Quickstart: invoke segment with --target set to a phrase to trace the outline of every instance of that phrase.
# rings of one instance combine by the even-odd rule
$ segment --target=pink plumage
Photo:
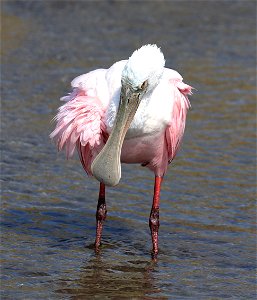
[[[108,139],[108,135],[105,115],[107,110],[101,100],[97,98],[97,91],[95,86],[85,86],[84,84],[83,89],[75,87],[70,95],[61,98],[62,101],[67,101],[64,105],[59,108],[59,111],[55,118],[57,124],[55,129],[50,136],[56,143],[58,150],[59,151],[66,147],[66,155],[69,159],[73,154],[76,147],[78,151],[82,165],[88,174],[92,175],[91,166],[93,160],[101,150]],[[170,121],[163,132],[158,132],[153,135],[155,142],[159,141],[159,145],[163,143],[163,147],[157,147],[156,143],[150,145],[146,143],[141,147],[138,146],[138,138],[127,141],[125,138],[121,156],[121,162],[136,163],[140,163],[148,167],[155,172],[156,175],[164,175],[166,171],[168,163],[173,160],[181,143],[185,127],[186,115],[190,105],[187,95],[191,95],[192,87],[182,82],[180,78],[172,78],[168,80],[170,96],[169,101],[173,103],[173,108],[170,114]],[[134,154],[132,158],[126,159],[126,153],[133,153],[135,148],[141,151],[141,153]],[[91,96],[87,96],[87,88],[91,91]],[[153,157],[148,159],[152,153]],[[142,158],[145,154],[146,159]],[[95,89],[95,94],[92,93]],[[148,138],[151,140],[152,136]]]
[[[174,99],[174,104],[171,116],[171,123],[167,128],[165,133],[167,146],[168,156],[170,162],[174,159],[177,152],[181,143],[183,137],[186,121],[187,110],[190,108],[190,103],[187,95],[191,95],[192,91],[192,87],[184,83],[180,80],[170,80],[170,84],[173,85],[173,93],[170,97]]]
[[[87,173],[91,175],[91,165],[94,158],[102,148],[107,139],[106,127],[103,120],[105,111],[101,103],[97,97],[88,96],[86,92],[78,88],[74,88],[73,92],[64,99],[68,102],[59,108],[59,111],[55,118],[57,122],[55,130],[51,133],[50,137],[55,140],[59,151],[66,147],[66,155],[68,159],[73,155],[76,145],[79,152],[82,164]]]
[[[160,186],[169,163],[173,160],[179,149],[185,129],[186,117],[190,104],[188,97],[192,91],[192,87],[184,83],[182,77],[178,72],[164,67],[165,61],[162,53],[156,45],[146,45],[135,51],[129,59],[116,63],[108,69],[99,69],[77,77],[72,82],[72,92],[60,100],[67,102],[60,107],[58,113],[54,119],[57,123],[55,129],[50,136],[55,142],[59,151],[66,148],[67,158],[71,157],[76,147],[82,164],[87,174],[95,176],[100,182],[99,197],[96,216],[97,220],[97,226],[95,246],[97,250],[101,240],[103,222],[106,216],[105,185],[116,185],[120,178],[120,163],[135,163],[147,167],[155,173],[155,183],[153,203],[149,221],[152,236],[153,250],[153,258],[157,257],[158,249],[159,205]]]

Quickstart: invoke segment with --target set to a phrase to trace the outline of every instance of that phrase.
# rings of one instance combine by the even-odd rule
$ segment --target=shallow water
[[[1,116],[2,134],[2,228],[2,299],[235,299],[255,299],[255,193],[256,187],[255,158],[255,62],[256,10],[254,1],[208,1],[108,2],[20,1],[2,1],[2,112]],[[64,154],[57,154],[48,137],[53,127],[51,121],[59,104],[58,99],[69,90],[69,82],[76,76],[99,67],[108,67],[115,61],[126,58],[138,47],[147,43],[156,43],[161,46],[166,58],[166,65],[179,71],[187,82],[197,89],[191,98],[192,108],[188,116],[187,127],[182,149],[165,177],[161,197],[160,253],[156,264],[150,260],[151,244],[148,225],[153,186],[153,174],[141,166],[123,165],[121,182],[118,187],[107,189],[108,218],[105,224],[102,250],[97,256],[92,248],[95,232],[95,211],[99,184],[85,175],[77,157],[66,162]]]

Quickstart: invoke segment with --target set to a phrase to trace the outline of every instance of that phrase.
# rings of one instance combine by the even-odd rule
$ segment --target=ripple
[[[49,299],[85,299],[89,298],[116,299],[222,299],[230,298],[255,299],[256,206],[255,113],[255,34],[254,3],[237,1],[232,5],[226,2],[195,2],[193,6],[184,1],[177,5],[163,1],[141,4],[130,2],[99,2],[96,10],[94,2],[68,1],[37,2],[33,1],[4,1],[3,6],[3,21],[2,98],[1,176],[2,234],[2,299],[32,299],[49,297]],[[118,187],[107,189],[107,218],[104,227],[101,250],[96,254],[93,246],[95,235],[95,215],[99,184],[84,173],[77,156],[67,162],[64,154],[58,154],[48,138],[53,126],[51,121],[59,104],[58,99],[68,90],[71,79],[96,67],[108,67],[115,60],[124,59],[139,45],[154,42],[161,46],[166,56],[166,65],[178,70],[196,90],[191,98],[192,108],[189,112],[185,136],[180,153],[169,168],[164,180],[161,194],[159,243],[160,251],[157,263],[150,260],[151,240],[148,220],[152,203],[154,176],[147,169],[132,165],[122,165],[122,179]]]

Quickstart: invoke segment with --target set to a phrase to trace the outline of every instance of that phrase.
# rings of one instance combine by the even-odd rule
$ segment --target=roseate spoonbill
[[[98,69],[77,77],[71,82],[73,90],[69,95],[60,99],[67,102],[60,107],[55,119],[57,123],[56,127],[50,136],[56,143],[59,151],[65,147],[67,156],[71,158],[76,147],[82,164],[87,174],[94,176],[100,183],[99,196],[96,214],[96,232],[95,249],[99,249],[104,221],[106,217],[105,186],[114,186],[118,184],[121,176],[121,163],[138,163],[149,168],[155,175],[155,181],[152,207],[149,219],[153,248],[152,253],[153,258],[157,258],[158,250],[159,206],[161,183],[169,163],[174,159],[180,144],[184,131],[187,111],[190,105],[187,95],[191,94],[192,87],[184,83],[181,76],[178,72],[164,67],[165,63],[163,52],[155,45],[146,45],[133,52],[129,60],[123,60],[115,63],[108,69]]]

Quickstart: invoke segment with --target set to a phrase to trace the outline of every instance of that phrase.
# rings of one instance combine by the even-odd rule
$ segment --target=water
[[[2,203],[2,262],[1,279],[2,299],[255,299],[255,192],[256,184],[255,161],[255,66],[256,6],[255,1],[183,1],[133,2],[41,1],[2,1],[2,116]],[[59,104],[58,99],[69,90],[69,82],[76,76],[98,67],[108,67],[115,61],[127,58],[133,50],[147,43],[156,43],[161,46],[166,58],[166,65],[179,71],[187,82],[197,89],[191,98],[192,108],[188,116],[187,128],[182,149],[165,177],[161,197],[160,252],[157,263],[152,262],[150,256],[151,244],[148,225],[153,186],[153,174],[140,166],[123,165],[121,184],[107,190],[108,219],[105,224],[101,252],[96,256],[92,248],[95,232],[95,211],[99,184],[85,175],[77,157],[66,162],[64,154],[57,154],[48,137],[54,126],[51,121]]]

